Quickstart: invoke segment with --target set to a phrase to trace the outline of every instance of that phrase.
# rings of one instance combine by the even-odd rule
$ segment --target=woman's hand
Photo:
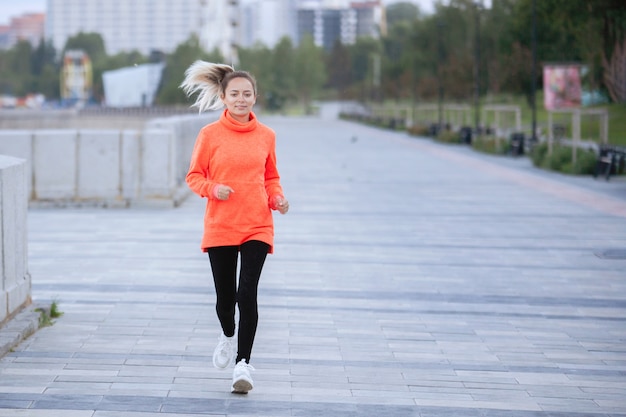
[[[215,187],[214,192],[214,196],[219,200],[228,200],[231,193],[234,193],[234,191],[230,186],[220,184]]]
[[[281,214],[285,214],[288,212],[289,208],[289,203],[285,198],[280,196],[277,196],[274,198],[273,205],[277,211],[278,210]]]

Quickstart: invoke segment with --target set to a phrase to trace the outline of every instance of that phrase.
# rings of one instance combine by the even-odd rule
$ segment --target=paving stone
[[[70,417],[93,417],[95,413],[91,410],[79,411],[70,409],[64,410],[45,410],[23,409],[0,409],[0,417]]]
[[[626,417],[626,260],[604,259],[596,253],[626,247],[626,182],[617,177],[609,183],[555,174],[533,168],[527,159],[483,155],[464,146],[440,145],[430,140],[342,121],[268,116],[262,119],[277,131],[279,168],[291,208],[287,216],[276,215],[275,253],[268,257],[259,288],[260,322],[253,352],[255,388],[246,396],[230,395],[231,371],[215,371],[210,360],[219,330],[214,308],[215,298],[208,259],[199,249],[204,202],[193,196],[176,209],[30,209],[29,214],[29,267],[33,280],[33,297],[38,304],[56,301],[65,315],[16,346],[0,360],[0,416],[71,417],[309,416],[522,417]]]

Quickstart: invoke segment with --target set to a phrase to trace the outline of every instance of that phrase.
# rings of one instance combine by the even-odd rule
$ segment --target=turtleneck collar
[[[226,126],[228,129],[239,132],[248,132],[253,130],[258,126],[258,121],[254,113],[255,112],[250,112],[250,119],[247,123],[242,123],[234,119],[226,108],[220,117],[220,123]]]

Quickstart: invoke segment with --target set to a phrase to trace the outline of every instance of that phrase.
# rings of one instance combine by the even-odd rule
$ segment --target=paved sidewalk
[[[194,196],[174,210],[32,210],[29,215],[29,248],[34,300],[41,302],[56,300],[64,314],[53,326],[41,329],[0,361],[0,416],[52,417],[329,416],[392,416],[547,417],[626,416],[626,182],[564,177],[530,168],[527,160],[485,156],[461,146],[447,146],[397,133],[330,119],[265,119],[277,132],[279,166],[291,208],[289,215],[276,217],[276,251],[267,261],[260,287],[260,322],[253,354],[255,388],[246,397],[229,394],[231,372],[213,369],[210,357],[219,332],[207,257],[198,250],[204,203]]]

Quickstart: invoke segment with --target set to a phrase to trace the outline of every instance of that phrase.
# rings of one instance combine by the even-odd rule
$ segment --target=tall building
[[[334,44],[338,40],[345,45],[354,44],[357,38],[362,36],[377,37],[384,33],[386,25],[385,21],[384,8],[380,0],[364,1],[336,0],[300,0],[297,6],[297,26],[296,39],[298,43],[304,36],[309,35],[313,37],[315,44],[327,50],[331,50]]]
[[[198,15],[200,16],[199,27],[199,35],[201,43],[207,51],[211,51],[217,48],[224,57],[226,63],[235,64],[238,62],[237,52],[239,23],[239,4],[238,0],[197,0],[200,7]]]
[[[10,26],[6,25],[0,25],[0,50],[7,49],[9,49],[13,46],[10,44],[11,36],[11,30]]]
[[[12,18],[9,25],[4,26],[0,26],[0,49],[8,49],[14,46],[17,42],[22,40],[30,42],[33,47],[37,47],[44,37],[45,18],[45,14],[41,13],[29,13],[16,17]]]
[[[285,35],[295,41],[295,21],[297,0],[249,0],[241,5],[239,44],[244,47],[252,47],[255,43],[260,43],[270,48],[274,47]]]
[[[366,36],[378,38],[377,37],[387,35],[387,23],[386,19],[385,8],[381,5],[381,1],[365,1],[359,2],[353,1],[351,3],[351,7],[356,13],[356,37]]]
[[[146,55],[154,51],[170,53],[194,34],[199,38],[202,47],[208,51],[219,50],[227,63],[237,64],[237,46],[250,47],[259,42],[270,48],[274,47],[282,37],[288,36],[297,44],[307,34],[313,36],[316,44],[329,50],[338,39],[344,44],[353,44],[359,36],[378,36],[385,31],[384,8],[379,0],[147,0],[47,0],[46,38],[51,39],[58,52],[63,49],[68,38],[82,32],[94,32],[102,34],[107,54],[136,51]]]
[[[346,44],[353,44],[359,36],[377,37],[386,32],[384,9],[381,0],[243,0],[240,17],[239,42],[241,46],[251,47],[256,43],[261,43],[271,48],[284,36],[288,36],[297,44],[306,35],[311,35],[317,45],[330,50],[337,39]]]
[[[47,14],[46,37],[51,40],[58,51],[62,50],[68,38],[82,32],[94,32],[102,34],[107,54],[136,51],[146,55],[154,51],[170,53],[179,45],[187,40],[194,34],[198,36],[205,50],[212,50],[217,47],[228,61],[233,59],[235,39],[237,0],[64,0],[47,0]]]

